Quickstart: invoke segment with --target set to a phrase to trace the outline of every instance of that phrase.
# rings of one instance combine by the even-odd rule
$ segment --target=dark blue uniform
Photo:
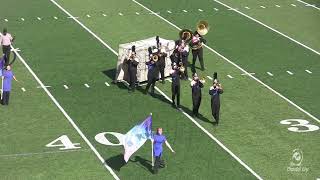
[[[224,93],[222,89],[214,88],[209,90],[209,94],[211,95],[211,104],[212,114],[214,118],[215,119],[217,124],[219,123],[219,119],[220,105],[220,94]]]

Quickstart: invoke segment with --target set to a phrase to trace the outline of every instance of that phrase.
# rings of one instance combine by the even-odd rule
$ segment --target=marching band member
[[[209,93],[211,96],[211,108],[213,117],[217,125],[219,124],[219,120],[220,104],[220,94],[224,93],[223,92],[223,89],[221,85],[217,79],[214,79],[213,84],[214,85],[210,87]]]
[[[180,56],[180,55],[177,49],[176,48],[170,56],[172,68],[173,68],[173,65],[176,64],[180,64],[181,61]]]
[[[149,90],[149,89],[151,85],[151,93],[153,96],[154,92],[154,87],[157,80],[159,76],[159,70],[158,65],[155,58],[154,60],[155,54],[157,50],[156,48],[153,52],[150,47],[148,50],[149,51],[149,55],[150,59],[146,64],[148,67],[148,76],[147,85],[144,93],[147,94]]]
[[[192,49],[192,53],[193,57],[192,62],[192,72],[194,73],[196,72],[195,67],[195,63],[198,56],[199,60],[201,66],[201,70],[204,71],[205,69],[203,59],[203,49],[202,45],[206,43],[206,40],[196,31],[195,31],[191,41],[190,40],[190,45]]]
[[[132,46],[131,51],[129,55],[124,61],[124,63],[126,63],[128,68],[129,82],[129,92],[131,92],[135,91],[137,79],[137,67],[139,63],[137,57],[136,58],[135,46]]]
[[[171,87],[172,91],[172,106],[180,108],[180,77],[183,71],[183,69],[179,68],[177,64],[175,63],[174,62],[173,68],[170,73],[172,78],[172,83]],[[175,103],[175,99],[177,99],[177,104]]]
[[[166,64],[165,59],[166,61],[167,53],[165,51],[164,47],[161,47],[158,54],[159,58],[159,62],[158,62],[160,74],[161,76],[162,83],[165,83],[165,74],[164,72]]]
[[[191,82],[192,94],[193,110],[193,115],[197,117],[198,117],[199,113],[199,108],[201,103],[202,93],[201,95],[201,90],[203,87],[204,80],[200,80],[196,73],[195,73]]]
[[[180,56],[182,64],[185,68],[185,70],[183,74],[183,79],[186,80],[188,79],[188,73],[187,69],[188,65],[189,47],[186,40],[182,39],[176,42],[177,44],[177,48],[180,54]]]

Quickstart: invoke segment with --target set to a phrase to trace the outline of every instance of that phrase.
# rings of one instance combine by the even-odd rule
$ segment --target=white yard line
[[[41,86],[37,86],[38,90],[40,88],[44,88]],[[52,86],[45,86],[43,87],[49,88]]]
[[[76,150],[68,150],[52,151],[40,152],[28,153],[24,153],[8,154],[3,154],[1,155],[0,153],[0,158],[3,157],[13,157],[26,156],[41,155],[49,154],[62,153],[77,152],[90,152],[90,150],[86,149],[78,149]]]
[[[245,73],[240,74],[243,76],[248,75]],[[254,73],[250,73],[248,74],[255,75],[255,73]]]
[[[63,85],[65,89],[69,89],[70,88],[66,85]]]
[[[290,71],[285,71],[289,74],[292,75],[294,74]]]
[[[304,113],[313,119],[320,123],[320,120],[316,117],[299,106],[289,99],[266,84],[256,77],[255,77],[249,73],[241,67],[224,56],[210,47],[206,45],[203,46],[207,48],[216,54],[226,61],[231,64],[238,69],[244,73],[245,73],[253,79],[277,95],[289,103],[293,106],[300,110],[300,111]],[[153,14],[169,24],[174,27],[178,30],[181,30],[181,28],[180,28],[171,22],[161,16],[157,14],[153,13]],[[154,12],[140,3],[134,0],[131,0],[134,2],[150,12]],[[215,1],[217,0],[213,0]]]
[[[315,9],[320,10],[320,8],[314,5],[308,3],[301,0],[295,0],[297,1],[304,4],[304,5],[315,8]]]
[[[235,78],[234,77],[230,75],[227,75],[227,77],[229,77],[231,79]]]
[[[311,74],[313,73],[309,70],[304,70],[308,73]]]
[[[234,9],[234,11],[248,18],[265,27],[283,36],[300,45],[306,48],[319,55],[320,55],[320,52],[319,52],[304,44],[296,40],[281,32],[269,26],[254,18],[236,9]],[[228,5],[223,3],[218,0],[213,0],[216,2],[230,9],[230,8],[232,9],[233,8]],[[136,0],[132,0],[134,1]]]
[[[268,72],[266,73],[270,76],[275,76],[270,72]]]

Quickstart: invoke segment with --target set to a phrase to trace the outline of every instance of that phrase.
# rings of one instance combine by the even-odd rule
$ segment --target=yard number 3
[[[285,125],[289,125],[292,126],[288,128],[289,131],[296,132],[309,132],[319,130],[319,127],[315,125],[309,124],[309,121],[301,119],[286,119],[288,120],[284,120],[280,121],[280,123]]]

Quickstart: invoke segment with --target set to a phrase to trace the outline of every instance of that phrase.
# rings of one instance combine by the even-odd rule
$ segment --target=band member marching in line
[[[175,64],[179,64],[182,63],[180,57],[180,55],[177,49],[176,48],[170,56],[172,68],[173,68],[174,63]]]
[[[181,66],[185,67],[185,71],[183,73],[182,78],[183,80],[187,80],[188,78],[188,70],[187,72],[188,62],[189,48],[185,40],[178,40],[176,43],[178,44],[177,47],[181,61],[179,64]]]
[[[152,50],[152,48],[150,47],[148,48],[149,54],[149,59],[150,59],[146,64],[148,67],[148,74],[147,85],[144,93],[147,94],[149,90],[149,89],[151,85],[151,92],[152,96],[154,94],[154,90],[155,84],[159,76],[159,72],[158,61],[157,49]]]
[[[173,68],[170,73],[172,78],[172,86],[171,84],[172,92],[172,106],[175,107],[180,108],[180,79],[181,75],[184,71],[184,67],[177,67],[179,66],[175,63],[174,62]],[[175,99],[177,99],[177,104],[175,103]]]
[[[165,83],[165,75],[164,71],[165,73],[166,60],[165,62],[167,55],[165,48],[160,45],[160,48],[158,53],[159,59],[158,66],[159,64],[159,69],[161,77],[162,83]]]
[[[202,37],[196,30],[194,34],[194,35],[190,43],[190,45],[192,49],[192,57],[193,55],[192,62],[192,72],[194,73],[196,72],[195,68],[195,64],[198,57],[200,63],[201,69],[203,72],[205,69],[203,59],[203,50],[202,43],[206,43],[206,40],[202,38]]]
[[[208,33],[209,27],[207,22],[205,21],[200,21],[197,26],[197,30],[194,32],[191,42],[190,40],[190,44],[192,51],[193,58],[192,59],[192,72],[195,73],[196,71],[195,66],[196,60],[198,57],[201,66],[201,70],[203,71],[205,70],[203,58],[203,47],[202,47],[206,42],[206,41],[202,36]]]
[[[220,94],[224,93],[223,92],[223,89],[221,84],[219,82],[217,78],[217,73],[214,73],[214,77],[213,86],[210,87],[209,93],[211,96],[211,104],[212,114],[215,121],[217,125],[219,124],[219,120],[220,106]]]
[[[195,73],[193,76],[193,80],[191,82],[192,94],[193,110],[193,115],[197,117],[198,117],[199,113],[199,109],[201,102],[202,95],[201,90],[203,87],[204,82],[205,84],[205,80],[200,80],[197,74]]]
[[[135,50],[135,46],[132,46],[131,51],[129,54],[129,55],[124,61],[124,63],[126,63],[128,68],[129,84],[129,92],[131,92],[135,91],[137,79],[137,67],[139,63],[138,59],[137,59]]]

